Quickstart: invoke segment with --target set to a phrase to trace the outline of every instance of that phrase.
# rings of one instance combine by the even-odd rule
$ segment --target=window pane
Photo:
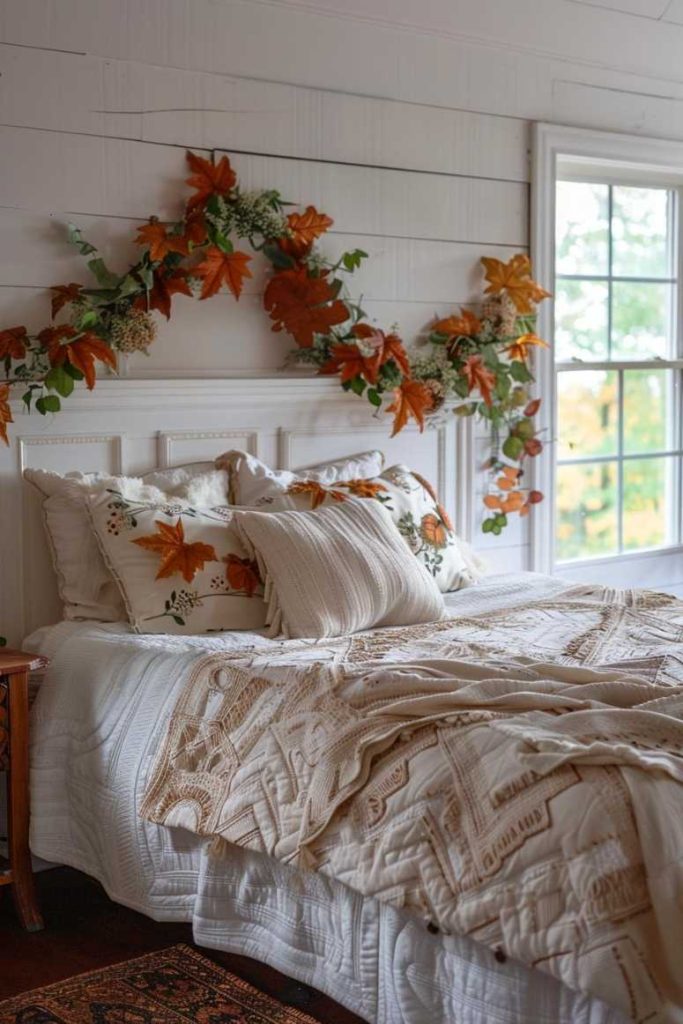
[[[613,245],[612,252],[612,273],[617,276],[654,277],[672,277],[669,259],[668,230],[668,209],[669,195],[668,190],[614,186],[613,191],[612,232]]]
[[[560,361],[576,358],[604,360],[608,355],[608,289],[605,283],[590,281],[560,280],[556,284],[555,313],[556,322],[555,337],[556,359]]]
[[[592,455],[616,455],[618,446],[618,374],[614,371],[571,371],[558,374],[558,456],[559,460]]]
[[[624,372],[624,452],[628,454],[662,451],[674,447],[673,428],[673,372],[664,370],[630,370]]]
[[[556,193],[556,271],[563,274],[608,275],[608,186],[598,184],[558,181]]]
[[[623,516],[623,542],[625,550],[634,550],[664,545],[671,540],[674,475],[673,459],[668,458],[626,460],[623,469],[624,505]]]
[[[613,359],[645,359],[657,357],[665,358],[669,351],[668,339],[670,335],[669,327],[671,295],[671,286],[667,285],[635,282],[614,282],[612,294],[612,344],[611,355]]]
[[[617,471],[615,462],[582,465],[559,466],[557,470],[557,505],[556,544],[558,561],[610,554],[616,553],[618,541],[617,528]]]

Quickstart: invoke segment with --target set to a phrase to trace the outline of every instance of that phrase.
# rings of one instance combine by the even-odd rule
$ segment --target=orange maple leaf
[[[22,359],[26,353],[26,349],[27,329],[23,326],[18,326],[0,331],[0,359]]]
[[[52,291],[51,311],[53,319],[65,305],[73,302],[79,297],[82,287],[80,284],[73,282],[66,285],[52,286],[50,290]]]
[[[189,198],[187,205],[188,212],[205,204],[212,194],[226,196],[236,183],[237,179],[227,156],[223,156],[217,165],[189,151],[186,153],[188,163],[193,173],[191,177],[186,180],[186,184],[195,189],[197,193]]]
[[[157,533],[147,536],[134,539],[133,543],[160,556],[160,565],[156,576],[157,580],[179,574],[189,583],[193,580],[196,573],[202,569],[206,561],[219,561],[213,546],[198,542],[189,544],[185,542],[182,521],[179,517],[175,526],[156,520]]]
[[[168,235],[166,226],[153,217],[151,217],[149,223],[138,228],[138,234],[135,240],[138,245],[143,245],[149,247],[149,257],[154,262],[160,262],[170,253],[177,253],[183,255],[188,255],[189,248],[188,241],[185,237],[177,235]]]
[[[188,272],[182,269],[178,269],[170,273],[164,273],[160,267],[153,272],[153,284],[151,289],[137,298],[134,303],[135,308],[146,310],[158,310],[169,320],[171,311],[171,299],[173,294],[182,294],[192,297],[192,291],[187,280]]]
[[[305,266],[276,273],[269,282],[264,292],[264,306],[274,323],[272,330],[277,331],[285,330],[293,336],[300,347],[312,347],[314,334],[327,334],[333,326],[348,320],[349,313],[345,304],[334,297],[334,291],[324,276],[312,277]]]
[[[450,338],[459,337],[463,336],[468,337],[478,334],[481,329],[481,321],[470,311],[461,307],[460,315],[452,315],[444,319],[437,320],[431,328],[433,332],[446,335]]]
[[[355,496],[361,498],[376,498],[378,494],[388,491],[385,485],[370,480],[361,478],[338,483],[338,487],[347,489]]]
[[[210,297],[219,292],[222,284],[226,284],[236,299],[240,297],[244,278],[252,278],[252,273],[248,266],[252,256],[239,251],[227,253],[212,245],[207,250],[203,261],[195,268],[194,273],[204,280],[200,298],[205,299]]]
[[[184,236],[194,247],[203,244],[207,238],[207,227],[203,210],[199,207],[197,207],[187,213],[184,226]]]
[[[394,392],[394,402],[387,408],[387,412],[393,412],[395,415],[392,433],[393,438],[407,423],[409,418],[413,418],[418,424],[421,432],[424,427],[424,415],[431,409],[433,402],[431,393],[425,385],[418,381],[404,380]]]
[[[257,589],[261,585],[261,581],[256,561],[245,558],[241,558],[234,554],[229,554],[222,559],[226,566],[226,576],[231,590],[244,591],[248,597],[252,597]]]
[[[95,385],[95,361],[101,361],[116,370],[116,356],[111,347],[102,339],[90,332],[80,334],[70,325],[47,328],[39,333],[38,338],[46,350],[51,366],[58,366],[67,362],[83,373],[88,389],[92,390]]]
[[[333,225],[334,221],[326,214],[318,212],[314,206],[309,205],[303,214],[294,212],[288,215],[287,220],[294,242],[310,245]]]
[[[326,489],[316,481],[310,480],[304,480],[291,484],[288,488],[286,493],[292,495],[309,494],[311,501],[311,509],[313,510],[319,507],[328,497],[335,501],[341,502],[346,500],[347,496],[338,490]]]
[[[361,350],[364,344],[371,344],[379,349],[379,366],[383,365],[392,358],[405,377],[409,377],[411,373],[408,355],[400,338],[394,333],[385,335],[383,331],[368,324],[362,323],[356,323],[352,329],[354,336],[362,342]]]
[[[507,347],[506,351],[512,360],[525,362],[529,353],[529,349],[534,346],[548,348],[549,346],[547,342],[532,333],[528,333],[522,335],[516,339],[514,343]]]
[[[524,254],[516,254],[506,263],[492,257],[482,257],[481,261],[486,271],[485,277],[489,284],[485,290],[486,294],[499,294],[506,291],[519,313],[523,314],[533,312],[534,304],[551,295],[531,278],[531,264],[528,256]]]
[[[7,424],[14,422],[9,404],[9,385],[3,384],[0,387],[0,438],[8,446],[9,442],[7,430]]]
[[[377,350],[372,356],[364,356],[356,344],[339,343],[332,346],[330,350],[330,358],[320,369],[321,374],[326,375],[340,373],[342,383],[360,376],[373,386],[377,383],[380,363],[381,350]]]
[[[468,384],[468,394],[478,387],[483,400],[487,406],[492,406],[492,388],[494,388],[496,383],[496,378],[493,372],[486,367],[480,355],[470,355],[462,367],[462,372]]]

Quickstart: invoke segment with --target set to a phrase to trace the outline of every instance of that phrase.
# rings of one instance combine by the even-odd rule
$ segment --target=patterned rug
[[[0,1003],[0,1024],[185,1024],[190,1021],[199,1024],[318,1024],[314,1019],[271,998],[184,945],[177,945],[170,948],[28,992]]]

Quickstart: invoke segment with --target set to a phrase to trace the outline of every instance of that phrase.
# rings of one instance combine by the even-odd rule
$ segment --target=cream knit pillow
[[[313,512],[236,512],[233,521],[247,551],[256,561],[265,584],[266,620],[271,636],[320,638],[343,635],[378,626],[395,626],[434,621],[444,617],[445,606],[437,584],[426,569],[411,553],[391,520],[390,514],[378,503],[352,500]]]

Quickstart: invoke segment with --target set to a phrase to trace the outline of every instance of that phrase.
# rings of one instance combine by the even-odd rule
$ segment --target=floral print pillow
[[[109,490],[89,500],[90,519],[104,558],[121,591],[131,625],[140,633],[196,634],[221,631],[263,628],[267,609],[263,600],[263,587],[255,561],[249,558],[232,525],[233,509],[226,507],[199,509],[181,501],[162,504],[130,500],[115,490]]]

